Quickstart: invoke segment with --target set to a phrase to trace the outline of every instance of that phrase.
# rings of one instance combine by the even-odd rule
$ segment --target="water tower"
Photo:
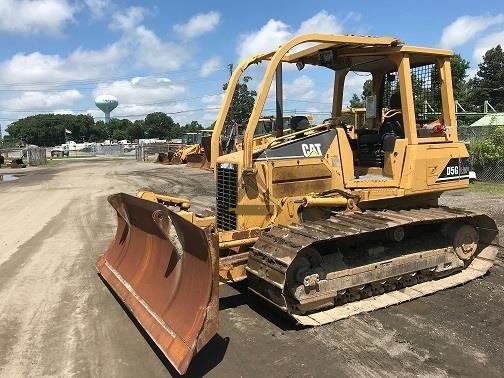
[[[108,123],[110,120],[110,115],[111,111],[115,109],[118,105],[118,100],[114,96],[108,95],[101,95],[95,98],[95,105],[104,112],[105,118],[105,123]]]

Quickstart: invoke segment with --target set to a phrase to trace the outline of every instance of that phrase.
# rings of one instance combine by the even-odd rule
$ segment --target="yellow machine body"
[[[218,283],[248,280],[250,288],[274,306],[288,313],[296,322],[307,325],[318,325],[407,300],[456,285],[482,275],[491,267],[497,250],[492,243],[497,234],[496,223],[485,215],[438,206],[438,198],[444,191],[465,188],[469,185],[468,150],[458,139],[450,67],[451,51],[410,46],[395,38],[346,35],[306,34],[292,38],[276,50],[249,58],[240,63],[232,74],[211,136],[210,165],[214,170],[216,185],[215,215],[203,217],[191,212],[190,199],[143,191],[136,197],[120,194],[109,198],[120,219],[118,233],[110,248],[99,260],[98,269],[106,281],[125,303],[179,372],[184,373],[191,359],[218,330]],[[331,73],[333,93],[327,119],[314,121],[300,115],[290,119],[291,132],[283,133],[282,97],[283,80],[282,67],[293,65],[301,70],[307,66]],[[233,152],[222,155],[222,140],[235,89],[248,66],[265,64],[264,74],[240,146]],[[344,82],[352,71],[370,79],[363,110],[345,110],[343,105],[349,95]],[[258,138],[256,133],[272,87],[276,88],[277,113],[274,133]],[[400,98],[400,106],[391,103],[393,93]],[[184,297],[190,304],[174,308]],[[195,319],[189,328],[182,319]]]

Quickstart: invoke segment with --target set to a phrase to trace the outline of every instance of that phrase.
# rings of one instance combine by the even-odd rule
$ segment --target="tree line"
[[[172,139],[179,138],[186,132],[196,132],[204,128],[197,120],[182,126],[165,113],[155,112],[147,115],[144,120],[134,120],[112,118],[108,124],[101,121],[95,122],[91,115],[39,114],[21,119],[10,124],[5,130],[10,134],[5,136],[5,144],[14,143],[32,144],[44,147],[64,143],[67,139],[79,142],[89,142],[102,141],[107,139],[114,140],[131,140],[149,138]]]
[[[483,101],[488,101],[497,112],[504,112],[504,53],[500,44],[494,48],[490,49],[484,54],[482,62],[478,65],[478,69],[475,76],[468,79],[468,71],[470,67],[470,63],[457,54],[452,57],[451,62],[452,80],[454,97],[463,107],[468,112],[483,112]],[[364,85],[362,95],[354,94],[349,102],[351,107],[363,107],[365,99],[371,92],[371,81],[367,81]],[[471,123],[479,117],[475,116],[465,119],[459,120],[459,123]]]
[[[30,116],[11,123],[5,130],[10,134],[5,136],[4,143],[8,145],[31,144],[46,147],[64,143],[67,139],[79,142],[93,142],[107,140],[135,140],[147,138],[172,139],[180,138],[184,133],[196,132],[205,128],[199,122],[193,121],[184,125],[180,125],[164,112],[155,112],[147,115],[144,120],[134,120],[112,118],[108,124],[102,121],[95,122],[93,117],[88,115],[42,114]],[[243,78],[243,83],[238,84],[234,94],[230,111],[226,122],[242,122],[246,120],[252,111],[256,92],[248,89],[247,82],[252,79],[248,76]],[[227,82],[223,86],[224,91],[227,87]],[[213,128],[214,122],[209,128]]]

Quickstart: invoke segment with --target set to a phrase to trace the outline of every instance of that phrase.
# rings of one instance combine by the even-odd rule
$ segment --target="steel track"
[[[495,222],[486,215],[464,210],[443,207],[402,210],[370,210],[360,213],[333,213],[330,219],[306,222],[300,225],[286,226],[276,226],[262,234],[250,251],[247,269],[250,289],[295,318],[298,322],[309,325],[322,324],[358,313],[398,303],[466,282],[484,274],[493,264],[497,251],[496,247],[488,246],[498,233]],[[451,246],[437,245],[435,240],[430,243],[425,240],[416,242],[424,243],[424,250],[392,256],[387,256],[362,266],[337,268],[337,264],[326,263],[325,272],[315,270],[304,279],[304,284],[292,284],[292,267],[303,256],[310,256],[309,251],[322,245],[332,247],[332,252],[322,254],[324,261],[336,260],[340,246],[353,240],[369,239],[368,245],[386,237],[397,228],[430,227],[435,223],[440,227],[454,222],[469,224],[478,229],[480,245],[472,260],[464,262],[457,258]]]

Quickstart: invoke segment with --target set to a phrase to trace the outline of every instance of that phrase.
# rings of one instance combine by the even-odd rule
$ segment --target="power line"
[[[200,71],[200,69],[187,69],[189,70],[175,71],[171,72],[171,71],[147,73],[145,75],[137,74],[139,75],[108,76],[98,76],[92,79],[76,79],[72,80],[50,81],[35,81],[27,83],[25,82],[0,82],[0,88],[3,86],[9,87],[22,86],[40,86],[44,85],[51,86],[67,85],[90,84],[106,83],[121,80],[130,80],[139,77],[146,77],[148,78],[158,76],[166,76],[175,74],[182,74]],[[229,66],[219,66],[216,70],[216,72],[223,70],[227,70]],[[199,77],[199,81],[203,78]]]
[[[218,96],[222,93],[216,93],[214,94],[206,94],[202,96],[191,97],[166,100],[146,103],[127,104],[119,105],[116,109],[120,109],[133,107],[140,106],[152,106],[157,105],[170,104],[179,102],[188,101],[200,100],[206,97],[213,96]],[[48,111],[45,109],[31,109],[27,110],[19,109],[6,108],[2,108],[0,112],[15,113],[25,113],[29,112],[30,113],[39,112],[43,113]],[[72,109],[73,112],[83,112],[89,110],[88,108],[84,109]]]

